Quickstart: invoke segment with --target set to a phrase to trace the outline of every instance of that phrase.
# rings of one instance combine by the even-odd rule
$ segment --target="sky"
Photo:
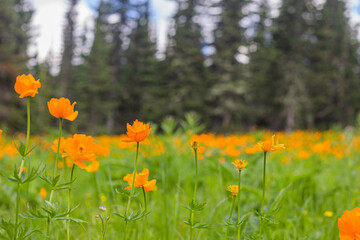
[[[44,61],[51,51],[52,60],[55,65],[60,62],[62,46],[62,35],[65,22],[65,14],[68,8],[68,0],[29,0],[35,10],[32,20],[32,24],[34,28],[32,33],[34,37],[29,52],[31,54],[37,54],[39,61]],[[156,30],[158,49],[159,53],[165,50],[168,24],[168,20],[172,16],[176,9],[175,4],[169,0],[151,0],[151,17]],[[94,22],[95,10],[99,0],[80,0],[76,7],[77,13],[77,24],[76,33],[80,34],[83,30],[86,27],[90,29],[94,26]],[[353,23],[360,23],[360,0],[348,0],[349,16]],[[279,4],[280,0],[269,0],[274,9],[274,14],[276,14],[276,10]],[[211,29],[211,25],[204,23],[205,31],[209,31]],[[316,0],[320,3],[326,0]]]

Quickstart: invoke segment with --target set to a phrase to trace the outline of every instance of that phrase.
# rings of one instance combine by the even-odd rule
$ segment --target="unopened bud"
[[[192,144],[192,148],[195,150],[197,150],[199,146],[198,147],[198,142],[196,141],[195,140]]]

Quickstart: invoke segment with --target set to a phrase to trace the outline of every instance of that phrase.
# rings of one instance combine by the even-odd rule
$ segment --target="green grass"
[[[280,163],[280,157],[287,156],[287,149],[280,154],[268,154],[266,199],[265,212],[278,206],[278,210],[271,221],[266,222],[264,235],[265,239],[284,240],[306,239],[327,240],[338,239],[337,219],[347,209],[351,209],[359,205],[360,198],[359,159],[358,155],[354,154],[341,160],[335,158],[315,155],[305,160],[293,160],[286,164]],[[147,239],[167,240],[172,239],[189,239],[189,228],[183,221],[189,219],[189,210],[185,208],[185,204],[190,204],[193,194],[195,170],[193,153],[185,135],[178,135],[184,144],[182,149],[176,146],[173,140],[174,136],[159,136],[158,139],[164,143],[165,154],[143,157],[141,144],[138,167],[138,172],[147,167],[150,171],[149,179],[157,179],[157,191],[147,193],[149,214],[147,218]],[[80,205],[71,216],[87,222],[81,224],[71,223],[71,239],[102,239],[100,219],[94,217],[99,213],[99,205],[106,205],[110,218],[106,232],[107,239],[123,239],[125,222],[112,212],[124,214],[128,198],[114,190],[128,185],[121,179],[133,170],[136,144],[132,144],[133,150],[112,147],[110,156],[102,159],[96,175],[77,168],[75,173],[76,179],[73,185],[72,206]],[[208,225],[208,229],[194,229],[194,239],[222,239],[231,204],[231,199],[226,191],[228,185],[237,184],[237,173],[231,162],[232,158],[227,157],[224,164],[219,163],[219,150],[215,149],[212,154],[199,161],[199,182],[197,192],[197,202],[206,202],[205,210],[195,213],[195,220]],[[241,208],[243,222],[242,239],[254,239],[258,232],[259,218],[255,213],[260,211],[262,195],[262,152],[252,155],[241,154],[241,158],[249,162],[247,169],[242,175]],[[0,186],[0,215],[2,219],[14,221],[16,194],[16,184],[1,177]],[[40,188],[46,187],[49,198],[50,188],[38,177],[36,180],[21,188],[22,195],[20,212],[24,213],[28,208],[39,209],[44,206],[44,201],[39,194]],[[40,151],[39,146],[30,156],[32,165],[46,164],[46,173],[51,176],[55,154],[50,150]],[[31,239],[45,239],[46,220],[31,220],[20,217],[21,224],[40,230],[39,234],[33,235]],[[52,221],[50,232],[52,239],[62,240],[66,238],[66,221]],[[1,172],[11,175],[14,164],[19,165],[22,158],[5,155],[1,160]],[[129,239],[143,239],[143,229],[144,219],[129,223]],[[54,201],[59,203],[63,212],[67,207],[67,190],[55,192]],[[141,192],[132,202],[131,211],[144,209]],[[62,177],[61,182],[69,180],[70,169],[58,169]],[[230,226],[227,239],[236,239],[237,233],[236,226]],[[331,217],[323,216],[325,211],[331,211],[335,214]],[[237,207],[235,207],[232,219],[237,220]],[[96,176],[98,184],[98,190],[95,183]],[[151,150],[151,145],[145,147]]]

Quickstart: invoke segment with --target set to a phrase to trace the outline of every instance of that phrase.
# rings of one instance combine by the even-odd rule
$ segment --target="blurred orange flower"
[[[57,152],[58,144],[58,139],[55,139],[53,142],[52,146],[51,144],[51,149],[55,152]],[[60,153],[64,152],[64,148],[63,143],[65,139],[62,137],[61,136],[59,151]]]
[[[94,141],[93,137],[84,135],[82,134],[75,134],[72,138],[68,138],[63,141],[63,148],[64,150],[63,157],[70,157],[77,166],[82,169],[84,169],[88,166],[83,162],[86,161],[91,162],[95,160],[97,157],[96,153],[96,149],[97,145]]]
[[[233,197],[237,196],[237,195],[239,191],[238,185],[231,185],[229,186],[228,186],[226,190],[230,192],[231,193],[231,197]]]
[[[145,124],[141,122],[136,119],[133,123],[132,127],[128,122],[127,125],[127,133],[128,139],[125,139],[121,141],[128,142],[141,142],[145,140],[149,135],[151,131],[151,128],[149,128],[149,124]]]
[[[0,129],[0,137],[3,131]]]
[[[17,76],[16,81],[14,88],[16,92],[20,95],[19,98],[30,97],[34,97],[37,93],[38,95],[38,88],[42,87],[41,86],[41,84],[38,79],[37,82],[34,77],[30,74],[26,75],[24,74],[20,76]]]
[[[261,151],[266,152],[273,152],[277,150],[284,149],[286,149],[285,148],[284,144],[279,144],[277,139],[277,141],[275,145],[274,146],[275,140],[275,135],[271,136],[273,137],[266,139],[268,140],[258,142],[257,145],[261,150]]]
[[[156,180],[155,179],[150,181],[148,181],[149,171],[146,167],[140,174],[136,173],[135,177],[135,181],[134,186],[135,188],[142,187],[143,187],[145,191],[152,191],[154,188],[156,184]],[[131,189],[133,180],[134,172],[132,174],[128,174],[122,179],[127,182],[128,182],[129,186],[125,188],[127,190]]]
[[[61,118],[66,119],[70,121],[74,121],[77,117],[78,115],[78,111],[74,111],[74,107],[76,103],[75,101],[72,105],[69,99],[65,98],[55,99],[57,98],[53,98],[46,104],[48,104],[48,108],[51,115],[57,118]]]
[[[99,169],[100,163],[98,161],[94,161],[84,169],[88,172],[92,172],[92,173],[97,171]]]
[[[358,207],[350,211],[348,210],[347,210],[343,213],[342,217],[338,219],[338,223],[339,233],[340,240],[360,240],[360,208]]]
[[[232,160],[232,164],[237,168],[237,171],[246,170],[245,168],[247,165],[249,163],[243,160],[239,160],[237,159],[233,161]]]
[[[40,191],[40,195],[44,200],[46,198],[47,194],[47,192],[45,188],[41,188]]]

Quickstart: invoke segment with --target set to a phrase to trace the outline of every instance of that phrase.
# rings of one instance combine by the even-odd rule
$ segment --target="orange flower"
[[[51,148],[55,153],[57,152],[58,144],[58,139],[55,139],[53,142],[52,146],[51,144]],[[61,136],[59,151],[60,153],[64,152],[64,146],[63,146],[65,139],[62,137]]]
[[[142,187],[143,187],[145,191],[152,191],[154,188],[156,184],[156,179],[149,181],[148,182],[149,170],[145,168],[140,174],[136,173],[135,177],[135,181],[134,186],[135,188]],[[123,180],[128,182],[129,186],[129,187],[124,188],[127,190],[131,189],[133,180],[134,172],[131,174],[127,174],[123,179]]]
[[[260,151],[267,152],[273,152],[277,150],[284,149],[286,149],[285,148],[284,144],[279,144],[277,139],[277,141],[275,145],[274,146],[275,139],[275,135],[272,136],[272,137],[264,141],[261,141],[257,143],[257,146],[262,150]]]
[[[78,115],[78,111],[74,111],[74,107],[76,103],[75,101],[72,105],[69,99],[63,98],[58,99],[54,98],[53,98],[46,104],[48,104],[48,108],[51,115],[57,118],[61,118],[66,119],[70,121],[74,121],[77,117]]]
[[[237,159],[233,161],[232,160],[232,164],[237,168],[237,171],[246,170],[245,168],[247,165],[249,163],[243,160],[239,160]]]
[[[63,142],[63,151],[64,149],[63,157],[70,157],[77,166],[82,169],[84,169],[88,166],[83,162],[86,161],[91,162],[95,160],[97,157],[96,153],[96,149],[97,145],[94,141],[93,137],[84,135],[82,134],[76,134],[71,138],[65,139]]]
[[[238,185],[231,185],[229,186],[228,186],[226,190],[230,192],[231,193],[231,197],[233,197],[237,196],[237,195],[239,191]]]
[[[141,122],[136,119],[133,123],[132,127],[128,122],[127,125],[127,133],[126,133],[129,139],[125,139],[121,141],[128,142],[141,142],[145,140],[149,135],[151,131],[150,127],[149,129],[149,124],[145,124]]]
[[[0,129],[0,137],[3,131]]]
[[[99,168],[100,163],[98,161],[94,161],[84,169],[88,172],[92,172],[92,173],[97,171]]]
[[[338,223],[339,233],[340,240],[360,240],[360,208],[358,207],[350,211],[348,210],[347,210],[343,213],[342,217],[338,219]]]
[[[47,194],[47,192],[45,188],[41,188],[40,191],[40,195],[44,200],[46,198]]]
[[[17,76],[16,81],[14,88],[16,92],[20,95],[19,98],[30,97],[30,96],[33,97],[37,94],[38,94],[38,88],[42,87],[41,86],[41,84],[38,79],[37,82],[34,77],[31,74],[25,75],[24,74],[20,76]]]

